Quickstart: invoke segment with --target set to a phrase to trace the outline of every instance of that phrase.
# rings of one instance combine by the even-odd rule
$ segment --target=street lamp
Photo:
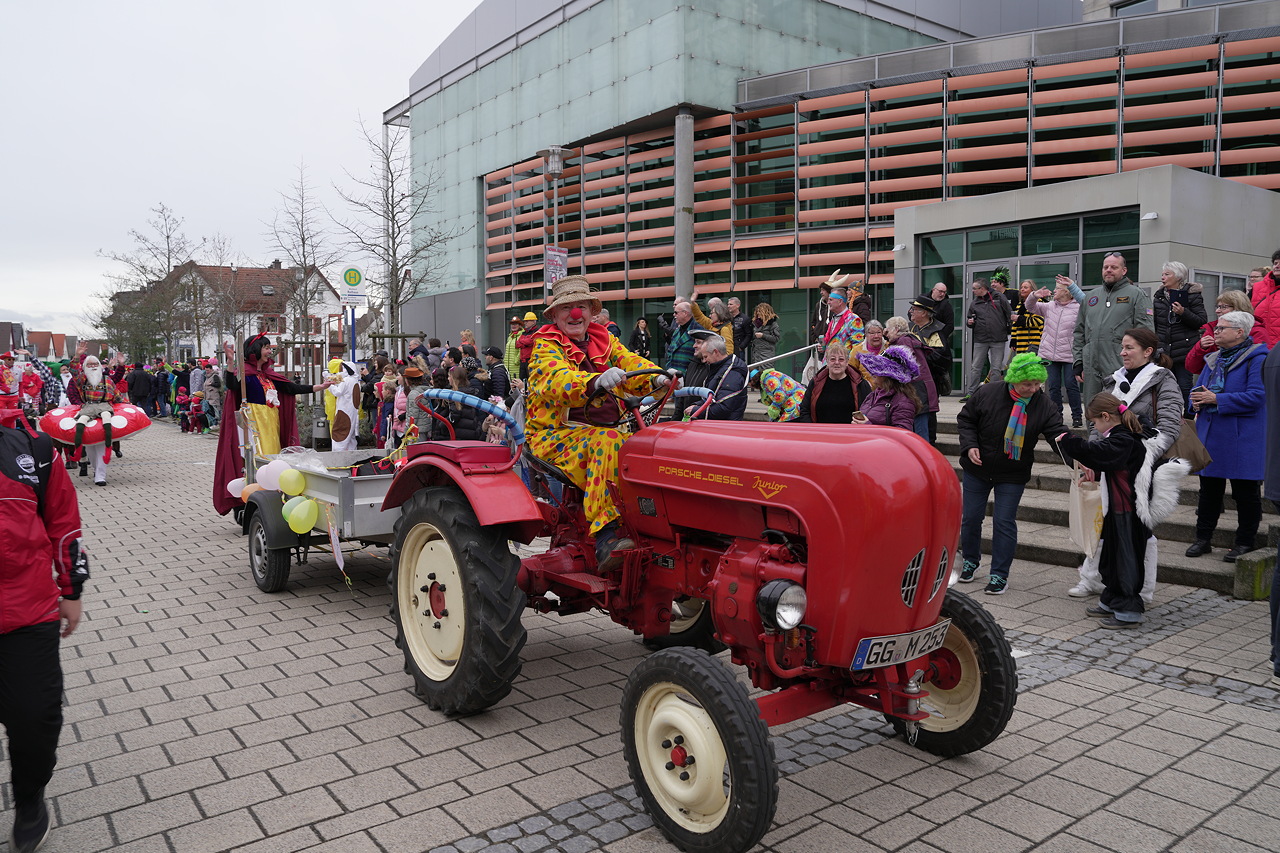
[[[553,245],[558,246],[558,182],[564,171],[564,156],[571,150],[556,144],[538,152],[538,156],[542,157],[545,162],[544,173],[552,178],[553,198]]]

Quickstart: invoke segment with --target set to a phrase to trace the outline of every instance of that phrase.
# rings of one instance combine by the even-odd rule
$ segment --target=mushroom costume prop
[[[150,426],[152,421],[142,409],[131,404],[118,403],[113,405],[110,416],[104,411],[101,416],[95,416],[83,426],[82,444],[91,445],[117,440],[134,434]],[[40,429],[61,443],[72,445],[76,443],[82,407],[73,405],[52,409],[39,419]],[[106,429],[110,429],[110,440],[106,436]]]

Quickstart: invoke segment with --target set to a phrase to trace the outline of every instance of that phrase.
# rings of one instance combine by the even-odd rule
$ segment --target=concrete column
[[[693,117],[688,106],[682,106],[674,122],[674,244],[675,294],[689,299],[693,297],[694,225],[694,148]]]

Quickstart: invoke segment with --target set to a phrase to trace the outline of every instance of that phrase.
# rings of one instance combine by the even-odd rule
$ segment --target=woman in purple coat
[[[1239,556],[1253,550],[1261,516],[1260,482],[1265,476],[1264,459],[1266,415],[1261,367],[1269,352],[1264,344],[1255,344],[1250,334],[1255,321],[1251,314],[1237,310],[1220,316],[1213,333],[1218,349],[1207,356],[1199,387],[1191,391],[1191,402],[1196,415],[1197,433],[1213,460],[1201,473],[1195,542],[1186,551],[1187,556],[1200,556],[1211,551],[1211,541],[1221,512],[1228,479],[1238,510],[1238,525],[1233,546],[1224,556],[1225,562],[1235,562]]]
[[[869,423],[888,426],[894,426],[913,431],[915,418],[922,407],[913,385],[920,373],[920,368],[907,346],[889,346],[881,355],[865,354],[861,357],[861,365],[872,374],[874,389],[862,403],[862,411]]]

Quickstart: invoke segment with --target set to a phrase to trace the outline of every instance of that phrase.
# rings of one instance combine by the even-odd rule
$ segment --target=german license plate
[[[853,671],[890,666],[920,657],[938,649],[943,645],[951,620],[946,619],[930,627],[909,633],[863,639],[859,644],[851,667]]]

